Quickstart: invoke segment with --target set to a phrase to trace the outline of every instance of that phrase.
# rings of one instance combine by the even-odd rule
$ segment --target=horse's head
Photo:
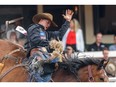
[[[103,67],[103,63],[102,65],[101,63],[97,65],[95,62],[98,60],[94,60],[92,59],[87,58],[85,59],[78,59],[70,61],[68,61],[61,63],[59,68],[61,68],[57,70],[57,73],[56,71],[53,77],[54,82],[55,81],[66,82],[74,82],[78,81],[83,82],[91,82],[89,81],[98,82],[108,82],[109,80],[107,75]],[[99,60],[98,64],[100,62]],[[98,66],[99,65],[101,66]]]
[[[109,80],[107,74],[105,70],[104,62],[103,59],[94,71],[93,69],[94,73],[93,71],[95,77],[94,77],[96,82],[108,82]]]
[[[104,68],[100,68],[100,69],[93,70],[94,72],[93,71],[94,75],[95,82],[108,82],[109,80],[109,79],[106,73]]]
[[[88,66],[86,66],[82,68],[78,69],[80,70],[76,72],[78,72],[78,74],[80,81],[85,82],[108,82],[109,80],[107,75],[104,69],[102,68],[98,69],[98,66],[96,65],[89,65],[91,66],[90,70],[88,70]]]
[[[77,72],[80,79],[80,81],[85,82],[91,81],[98,82],[108,82],[109,80],[104,68],[106,68],[104,66],[104,62],[99,60],[100,59],[91,60],[93,59],[88,59],[86,60],[84,61],[80,61],[83,63],[80,65],[85,65],[81,68],[80,66],[80,68]],[[88,60],[88,63],[88,64],[87,64],[87,60]],[[89,65],[90,62],[92,63],[90,64]],[[100,62],[95,62],[98,61]]]

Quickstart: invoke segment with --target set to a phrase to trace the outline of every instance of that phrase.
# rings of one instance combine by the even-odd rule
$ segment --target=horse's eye
[[[104,81],[104,78],[100,78],[101,81]]]

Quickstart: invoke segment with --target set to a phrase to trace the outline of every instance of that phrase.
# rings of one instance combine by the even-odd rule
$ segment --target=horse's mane
[[[96,58],[84,58],[80,59],[73,59],[72,62],[79,66],[79,68],[89,65],[99,65],[101,61],[100,59]]]
[[[61,62],[61,66],[64,66],[65,68],[68,67],[72,68],[79,69],[86,66],[91,65],[97,65],[98,67],[99,63],[100,65],[101,59],[95,58],[86,58],[76,59],[76,58],[69,61],[68,60],[62,63]]]

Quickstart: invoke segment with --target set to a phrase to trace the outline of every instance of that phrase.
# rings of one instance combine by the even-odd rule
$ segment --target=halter
[[[92,72],[91,65],[88,65],[88,76],[89,74],[88,79],[89,82],[94,82],[94,78],[92,74]]]

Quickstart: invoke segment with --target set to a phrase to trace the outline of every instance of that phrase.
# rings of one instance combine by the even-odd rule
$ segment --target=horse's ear
[[[101,60],[99,64],[97,69],[99,70],[103,68],[104,66],[104,60]]]

